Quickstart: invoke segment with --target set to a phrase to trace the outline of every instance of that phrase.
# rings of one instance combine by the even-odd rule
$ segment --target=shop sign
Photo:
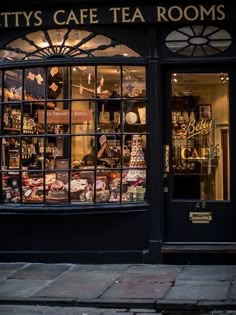
[[[53,111],[48,110],[47,113],[47,123],[52,124],[69,124],[69,110],[51,110]],[[81,110],[72,110],[71,113],[71,120],[72,124],[76,124],[81,123],[92,120],[92,115],[91,110],[89,110],[83,109],[85,110],[79,109]],[[45,111],[43,110],[38,110],[38,123],[43,124],[44,124],[45,120],[44,119],[45,115]]]
[[[198,121],[194,120],[190,120],[187,124],[182,124],[181,127],[182,131],[183,129],[183,133],[186,137],[186,139],[189,139],[196,136],[197,135],[201,134],[202,135],[208,135],[213,128],[213,121],[208,119],[202,119]]]
[[[192,160],[190,159],[197,160],[198,160],[219,159],[218,145],[215,146],[209,147],[203,147],[199,149],[195,148],[189,148],[183,147],[181,150],[181,159],[186,160]]]
[[[57,10],[48,10],[12,11],[0,11],[0,28],[38,27],[72,26],[79,25],[104,24],[119,24],[142,23],[184,22],[220,21],[226,20],[226,12],[224,4],[216,4],[206,5],[190,4],[188,5],[173,5],[171,6],[165,5],[138,7],[129,6],[121,7],[85,8],[72,8],[64,9],[59,7]]]

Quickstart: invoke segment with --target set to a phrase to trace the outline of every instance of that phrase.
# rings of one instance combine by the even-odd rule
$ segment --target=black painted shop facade
[[[213,263],[232,262],[236,239],[234,231],[235,213],[235,150],[234,146],[235,112],[236,52],[233,14],[234,6],[226,2],[193,3],[184,1],[177,5],[169,2],[157,3],[153,1],[124,3],[96,1],[60,1],[55,4],[29,3],[25,1],[12,11],[10,3],[2,8],[0,13],[1,129],[1,152],[0,261],[70,262],[85,263]]]

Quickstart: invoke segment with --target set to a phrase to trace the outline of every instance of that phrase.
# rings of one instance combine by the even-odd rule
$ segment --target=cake
[[[64,186],[63,182],[59,180],[55,180],[51,185],[50,189],[48,193],[48,197],[53,198],[59,199],[68,197],[67,196],[67,192],[64,188]]]

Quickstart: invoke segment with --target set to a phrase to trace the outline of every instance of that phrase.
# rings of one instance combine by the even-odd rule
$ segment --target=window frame
[[[91,208],[96,209],[103,207],[109,206],[111,208],[110,211],[117,211],[119,208],[125,211],[135,209],[133,208],[147,207],[148,201],[146,200],[145,202],[135,203],[105,203],[83,204],[74,204],[70,203],[61,205],[61,204],[48,205],[44,203],[38,204],[23,204],[1,203],[0,208],[8,211],[13,212],[17,209],[18,214],[20,209],[20,211],[32,211],[29,209],[33,207],[40,211],[51,211],[52,209],[56,209],[60,211],[67,211],[69,210],[73,212],[79,210],[84,212],[86,208],[91,210]],[[145,67],[147,74],[147,68],[146,63],[142,57],[142,60],[135,58],[132,63],[130,59],[125,61],[123,58],[120,60],[109,58],[105,63],[103,58],[102,62],[96,58],[96,60],[78,60],[75,64],[75,60],[68,60],[66,61],[59,58],[55,58],[49,60],[37,62],[22,62],[19,64],[18,62],[14,62],[6,64],[2,67],[1,66],[0,70],[14,69],[12,68],[23,69],[33,67],[50,67],[54,65],[65,67],[71,67],[75,65],[88,65],[92,66],[99,67],[99,65],[118,66],[123,67],[124,65],[129,66],[138,66]],[[148,135],[148,121],[146,124],[146,135]],[[146,96],[146,103],[147,111],[148,113],[147,98],[147,94]],[[97,98],[92,98],[91,100],[96,102]],[[148,173],[146,176],[146,183],[148,180]],[[147,85],[147,75],[146,77],[146,87]],[[3,135],[0,136],[3,138]]]

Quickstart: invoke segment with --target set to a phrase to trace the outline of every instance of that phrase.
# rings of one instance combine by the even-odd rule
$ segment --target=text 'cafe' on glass
[[[235,262],[236,244],[236,199],[236,148],[234,139],[236,135],[236,37],[233,12],[234,5],[225,1],[210,1],[202,3],[183,1],[174,5],[169,1],[157,2],[125,1],[77,1],[37,2],[22,1],[12,10],[11,1],[2,6],[0,14],[0,166],[0,261],[103,263],[208,263]]]

